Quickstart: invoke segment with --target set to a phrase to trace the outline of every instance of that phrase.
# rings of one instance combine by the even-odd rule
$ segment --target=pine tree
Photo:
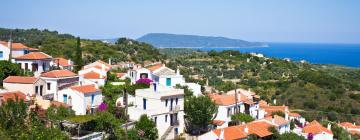
[[[74,59],[75,65],[75,70],[74,68],[75,72],[80,71],[83,65],[82,55],[82,51],[80,41],[80,37],[77,37],[77,43],[75,53],[75,61]]]

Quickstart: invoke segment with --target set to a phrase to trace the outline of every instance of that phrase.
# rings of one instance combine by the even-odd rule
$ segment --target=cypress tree
[[[77,41],[75,53],[75,61],[74,59],[75,65],[75,72],[77,72],[77,71],[81,70],[81,69],[83,65],[82,55],[82,51],[80,41],[80,37],[77,37]]]

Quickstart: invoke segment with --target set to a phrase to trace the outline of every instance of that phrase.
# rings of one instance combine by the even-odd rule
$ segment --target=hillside
[[[347,121],[360,123],[360,80],[359,82],[360,69],[354,68],[349,68],[332,65],[317,65],[305,63],[289,62],[280,59],[272,58],[262,58],[234,51],[211,52],[192,51],[185,49],[162,49],[161,53],[173,55],[166,65],[172,68],[180,67],[181,72],[187,80],[205,85],[208,78],[208,85],[216,88],[212,93],[224,93],[237,87],[252,90],[259,94],[263,100],[272,103],[275,98],[277,101],[277,105],[289,105],[291,110],[295,110],[310,120],[327,118],[332,121],[336,120]]]
[[[118,62],[131,60],[136,62],[151,61],[158,61],[163,57],[157,49],[148,44],[129,39],[121,38],[116,41],[116,44],[109,44],[99,40],[95,40],[81,39],[81,44],[83,52],[84,62],[92,62],[99,59],[107,61],[110,57],[114,63]],[[63,57],[71,59],[75,58],[74,57],[74,51],[76,44],[76,37],[68,34],[60,34],[56,31],[43,30],[35,29],[12,29],[0,28],[0,40],[7,41],[9,38],[10,33],[12,30],[13,38],[14,42],[18,42],[23,43],[30,47],[37,48],[46,53],[54,57]]]
[[[161,48],[199,48],[206,47],[210,48],[219,47],[261,47],[266,45],[266,43],[256,42],[250,42],[242,40],[226,38],[224,37],[213,37],[207,36],[185,35],[171,34],[161,33],[151,33],[143,36],[136,40],[143,42],[145,42],[151,44],[156,47]]]

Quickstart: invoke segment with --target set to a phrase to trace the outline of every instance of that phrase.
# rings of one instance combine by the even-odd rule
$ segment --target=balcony
[[[175,120],[175,119],[171,121],[170,126],[178,126],[179,124],[179,120]]]
[[[171,113],[176,113],[180,111],[180,105],[175,105],[177,106],[172,107],[174,106],[170,106],[169,111]]]

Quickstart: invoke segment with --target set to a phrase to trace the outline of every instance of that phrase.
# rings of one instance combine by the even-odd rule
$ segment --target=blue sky
[[[114,38],[122,36],[133,38],[137,38],[145,34],[154,32],[218,36],[222,36],[253,41],[280,42],[314,42],[337,43],[360,43],[360,0],[354,0],[110,0],[36,0],[32,1],[28,0],[6,0],[2,2],[0,18],[0,27],[13,28],[36,28],[56,30],[62,33],[68,33],[85,38]]]

